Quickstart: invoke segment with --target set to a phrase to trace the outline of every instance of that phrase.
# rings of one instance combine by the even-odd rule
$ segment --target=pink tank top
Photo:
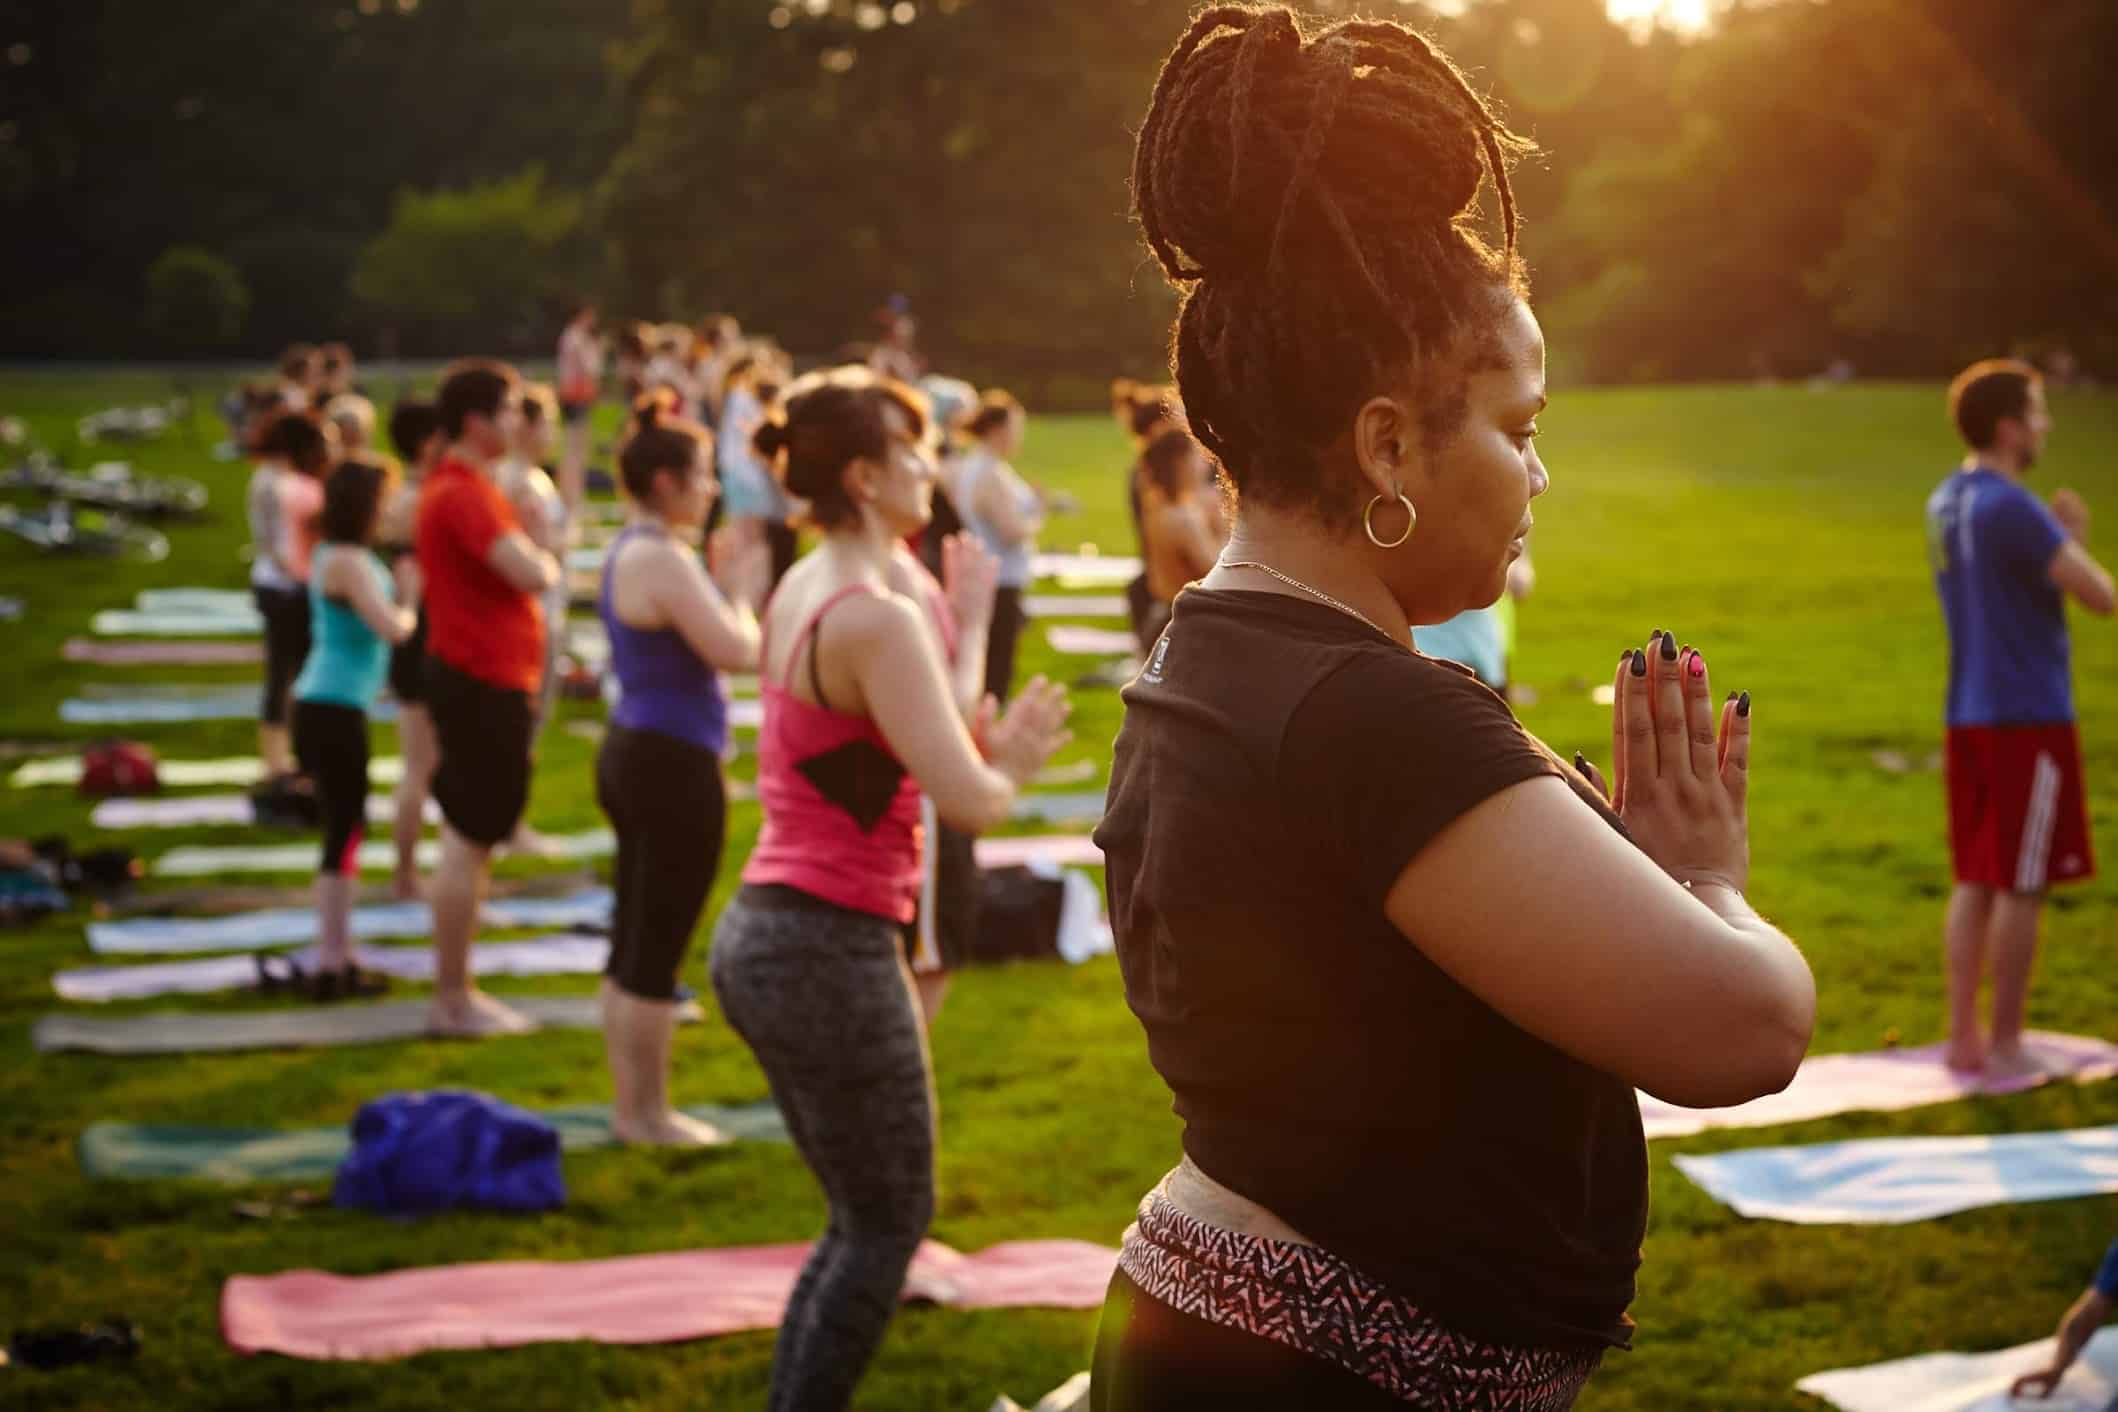
[[[781,681],[761,680],[763,718],[759,738],[758,790],[765,821],[742,875],[747,884],[782,884],[841,907],[907,923],[914,919],[920,886],[923,840],[919,786],[894,755],[874,720],[800,700],[788,685],[808,643],[828,610],[852,594],[882,592],[868,585],[853,585],[829,597],[796,635]],[[815,656],[812,642],[809,657],[816,696]]]

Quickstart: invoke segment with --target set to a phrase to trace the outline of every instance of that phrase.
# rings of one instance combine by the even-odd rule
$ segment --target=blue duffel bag
[[[562,1207],[565,1197],[558,1130],[539,1116],[474,1090],[392,1094],[364,1105],[352,1121],[352,1148],[336,1172],[334,1204],[394,1214],[414,1214],[460,1208],[512,1211],[544,1211]]]

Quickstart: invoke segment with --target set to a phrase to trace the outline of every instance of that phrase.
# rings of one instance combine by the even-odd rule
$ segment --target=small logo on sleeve
[[[1174,629],[1165,630],[1162,637],[1158,640],[1142,673],[1142,681],[1150,685],[1160,684],[1164,678],[1167,660]]]

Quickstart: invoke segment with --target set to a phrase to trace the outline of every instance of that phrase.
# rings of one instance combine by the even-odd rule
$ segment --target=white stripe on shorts
[[[2060,767],[2049,752],[2040,752],[2035,761],[2032,785],[2019,849],[2014,891],[2021,893],[2042,892],[2047,884],[2051,845],[2061,781]]]

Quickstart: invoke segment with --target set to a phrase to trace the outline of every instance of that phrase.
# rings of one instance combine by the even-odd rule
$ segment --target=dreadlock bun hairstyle
[[[766,421],[755,434],[752,445],[790,493],[808,502],[810,519],[826,530],[859,520],[858,509],[844,487],[844,471],[856,460],[882,461],[889,455],[892,433],[887,414],[893,406],[901,415],[906,432],[914,443],[925,440],[929,420],[927,398],[914,388],[861,367],[851,366],[805,375],[790,386],[780,413]]]
[[[1532,146],[1505,128],[1448,57],[1412,29],[1387,21],[1346,20],[1312,34],[1283,6],[1221,5],[1202,11],[1164,64],[1138,139],[1133,176],[1133,211],[1160,266],[1183,296],[1173,341],[1175,374],[1189,427],[1248,500],[1340,518],[1356,501],[1356,487],[1322,475],[1317,454],[1345,430],[1363,401],[1410,371],[1423,387],[1422,429],[1431,445],[1453,436],[1464,410],[1460,360],[1465,340],[1490,328],[1506,297],[1524,292],[1508,164]],[[1498,195],[1504,244],[1494,250],[1473,230],[1481,184],[1490,176]]]
[[[711,445],[712,433],[702,426],[676,414],[674,396],[666,389],[657,389],[638,397],[618,461],[621,483],[630,498],[644,504],[653,498],[655,478],[667,472],[685,478],[695,463],[701,447]]]

